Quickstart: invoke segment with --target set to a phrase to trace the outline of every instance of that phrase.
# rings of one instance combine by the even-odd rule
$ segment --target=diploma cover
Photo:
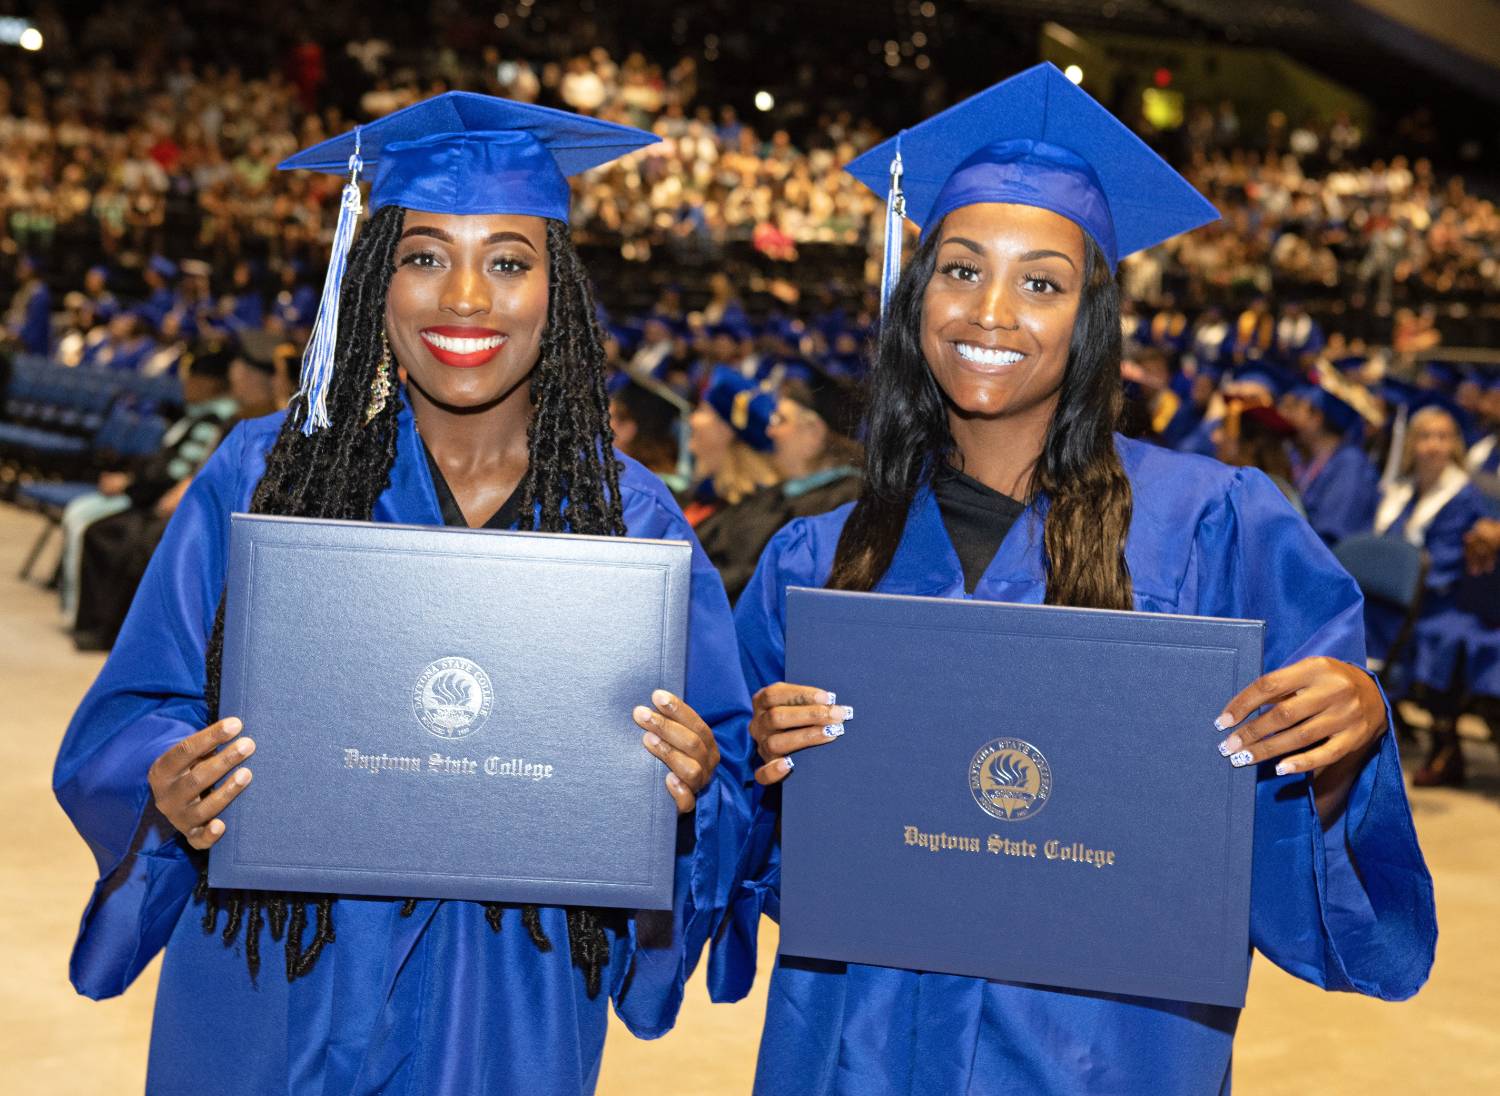
[[[786,954],[1108,993],[1241,1006],[1246,991],[1255,768],[1235,769],[1218,752],[1214,721],[1232,697],[1261,674],[1262,622],[790,588],[787,593],[786,680],[832,690],[856,711],[842,739],[799,752],[782,794],[781,950]]]
[[[212,848],[209,881],[215,887],[656,909],[671,908],[677,819],[661,763],[646,751],[630,713],[660,687],[682,695],[692,551],[686,542],[406,526],[234,514],[231,519],[220,712],[241,717],[257,748],[250,761],[255,780],[225,812],[226,835]]]

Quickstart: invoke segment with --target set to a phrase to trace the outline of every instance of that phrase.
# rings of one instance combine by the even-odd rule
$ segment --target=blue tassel
[[[349,160],[350,178],[341,192],[340,206],[327,273],[310,339],[303,357],[301,394],[305,397],[302,430],[306,436],[329,424],[327,401],[334,367],[341,291],[349,253],[362,207],[358,178],[363,165],[360,156],[360,133],[355,129],[355,149]]]
[[[890,167],[891,183],[888,194],[884,234],[884,253],[880,295],[880,316],[884,319],[901,272],[906,201],[901,185],[903,166],[901,151],[901,134],[897,133],[896,150]]]

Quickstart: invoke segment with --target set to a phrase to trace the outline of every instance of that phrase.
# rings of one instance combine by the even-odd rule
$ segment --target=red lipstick
[[[509,339],[505,333],[485,327],[473,326],[441,325],[424,328],[419,333],[425,346],[435,359],[445,365],[456,368],[473,368],[484,365],[497,355]]]

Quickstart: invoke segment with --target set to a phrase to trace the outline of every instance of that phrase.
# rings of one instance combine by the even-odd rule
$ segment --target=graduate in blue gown
[[[747,818],[748,705],[725,592],[664,484],[611,449],[603,362],[586,275],[570,243],[566,177],[655,140],[629,128],[482,96],[455,93],[427,101],[298,155],[283,166],[335,171],[373,168],[372,215],[346,256],[338,252],[291,412],[242,424],[222,444],[187,492],[151,564],[116,647],[71,724],[55,768],[55,793],[97,858],[99,876],[71,960],[76,989],[95,999],[120,994],[163,947],[147,1084],[152,1093],[438,1094],[505,1093],[574,1096],[595,1089],[609,1004],[637,1036],[658,1037],[672,1026],[688,975],[724,912]],[[657,689],[619,718],[663,764],[664,789],[680,812],[674,906],[664,913],[209,890],[202,851],[224,835],[220,810],[240,792],[252,797],[253,727],[216,708],[228,522],[233,511],[423,524],[465,524],[685,540],[693,545],[686,689],[681,699]],[[353,182],[345,189],[336,241],[351,238],[360,202]],[[568,719],[565,698],[536,696],[538,719]]]
[[[1370,531],[1379,497],[1379,473],[1360,443],[1362,420],[1357,410],[1342,398],[1321,386],[1307,385],[1292,391],[1283,402],[1283,411],[1298,430],[1293,464],[1294,484],[1301,495],[1310,525],[1330,547],[1354,533]]]
[[[1214,216],[1188,185],[1051,66],[1040,66],[902,134],[907,213],[925,232],[890,301],[872,383],[866,491],[855,505],[790,523],[769,545],[735,615],[753,701],[760,798],[717,988],[726,995],[743,990],[753,969],[753,939],[761,911],[778,916],[780,870],[778,782],[793,779],[797,749],[837,749],[869,698],[826,694],[818,682],[784,682],[785,594],[790,585],[1266,620],[1264,677],[1227,703],[1218,726],[1226,765],[1257,767],[1250,937],[1255,949],[1288,972],[1321,986],[1397,1000],[1412,995],[1427,977],[1436,937],[1431,882],[1416,841],[1381,689],[1365,671],[1360,591],[1264,474],[1127,440],[1111,431],[1120,406],[1117,258]],[[772,974],[755,1090],[767,1096],[954,1096],[1003,1093],[1200,1095],[1228,1091],[1237,1009],[783,957]],[[855,161],[850,170],[885,194],[895,140]],[[932,695],[932,718],[943,719],[941,693]]]
[[[1412,778],[1416,786],[1462,785],[1466,779],[1464,757],[1455,724],[1472,692],[1483,691],[1482,675],[1474,672],[1485,664],[1483,650],[1486,633],[1494,630],[1455,603],[1455,588],[1466,572],[1465,539],[1482,519],[1500,517],[1500,508],[1474,485],[1464,467],[1465,448],[1457,414],[1444,397],[1429,395],[1412,415],[1407,428],[1401,476],[1385,487],[1375,524],[1376,533],[1402,538],[1424,550],[1428,560],[1422,609],[1406,659],[1420,699],[1433,717],[1425,762]],[[1372,651],[1384,652],[1395,637],[1402,619],[1388,608],[1368,606],[1366,624]]]

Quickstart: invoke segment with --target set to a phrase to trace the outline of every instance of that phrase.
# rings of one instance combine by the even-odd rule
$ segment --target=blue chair
[[[89,446],[96,466],[151,456],[158,449],[168,424],[159,415],[138,413],[121,401],[115,401]],[[35,509],[47,519],[21,567],[20,578],[28,579],[54,533],[59,529],[63,510],[75,499],[96,490],[95,482],[82,480],[28,482],[17,491],[17,501]],[[36,431],[44,443],[54,436],[45,431]]]
[[[18,500],[37,509],[47,520],[42,530],[29,552],[19,572],[19,577],[24,580],[29,578],[34,567],[54,532],[60,528],[61,516],[67,505],[76,499],[96,490],[95,484],[81,481],[29,483],[22,485],[18,492]]]
[[[1348,537],[1334,548],[1334,555],[1360,587],[1367,603],[1382,604],[1402,614],[1402,622],[1389,649],[1383,652],[1367,652],[1367,664],[1390,694],[1395,691],[1401,656],[1414,631],[1421,610],[1428,559],[1425,551],[1401,538],[1367,533]]]

